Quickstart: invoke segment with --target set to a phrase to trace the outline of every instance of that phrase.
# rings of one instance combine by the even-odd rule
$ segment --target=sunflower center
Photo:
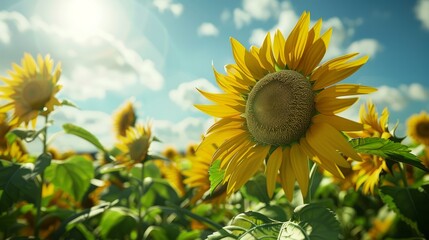
[[[314,111],[314,94],[310,82],[301,74],[295,71],[289,70],[285,70],[269,74],[257,82],[251,91],[247,100],[245,113],[248,128],[255,141],[265,144],[276,145],[287,145],[297,140],[305,134],[310,124]]]
[[[418,135],[422,137],[429,138],[429,122],[421,122],[416,126]]]
[[[42,110],[45,105],[49,100],[51,96],[49,89],[49,82],[41,81],[29,81],[23,88],[22,93],[22,97],[28,106],[29,107],[33,110]]]
[[[128,145],[130,158],[135,161],[139,162],[143,161],[146,156],[148,148],[149,148],[149,141],[147,137],[143,136],[134,141]]]

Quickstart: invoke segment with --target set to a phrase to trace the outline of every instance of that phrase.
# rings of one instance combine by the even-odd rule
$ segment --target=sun
[[[87,0],[75,0],[71,1],[66,1],[62,2],[60,8],[61,10],[56,13],[59,26],[64,30],[78,37],[87,37],[92,36],[107,28],[108,27],[109,13],[110,12],[108,6],[105,1],[97,0],[85,1]]]

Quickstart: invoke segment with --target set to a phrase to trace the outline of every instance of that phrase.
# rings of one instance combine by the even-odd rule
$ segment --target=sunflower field
[[[353,52],[322,62],[331,39],[332,29],[322,32],[322,19],[312,23],[309,12],[303,12],[290,34],[286,36],[280,30],[266,35],[262,45],[247,49],[235,38],[230,39],[234,63],[226,65],[224,74],[213,68],[215,81],[222,92],[216,93],[197,89],[211,104],[196,104],[196,108],[215,119],[213,124],[203,134],[199,144],[190,144],[187,149],[167,148],[160,152],[152,151],[151,144],[163,140],[154,135],[151,122],[139,119],[132,101],[125,102],[112,117],[116,144],[104,146],[97,136],[73,121],[59,126],[49,116],[59,108],[79,108],[74,103],[56,96],[62,89],[61,81],[62,65],[48,56],[24,54],[21,63],[13,63],[8,75],[0,77],[0,190],[0,239],[249,239],[429,239],[429,113],[423,111],[410,116],[407,122],[389,123],[389,109],[378,110],[371,100],[361,106],[358,122],[336,115],[356,103],[359,95],[377,92],[375,87],[340,82],[353,74],[367,63],[368,57]],[[57,135],[47,131],[54,126],[61,128],[61,132],[81,138],[94,146],[98,152],[59,151],[52,147]],[[27,144],[36,142],[42,145],[41,155],[28,151]],[[399,124],[407,128],[407,136],[398,136],[395,131]],[[411,143],[404,143],[405,137],[412,139]]]

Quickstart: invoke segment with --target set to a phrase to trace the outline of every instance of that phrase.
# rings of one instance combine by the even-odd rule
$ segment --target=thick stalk
[[[315,177],[317,170],[317,164],[315,163],[314,162],[310,171],[309,181],[307,195],[304,199],[304,203],[307,204],[311,203],[312,197],[312,186],[314,182]]]
[[[144,188],[144,164],[142,161],[142,165],[140,183],[141,183],[139,187],[139,197],[137,205],[138,209],[138,216],[137,233],[138,233],[137,238],[138,240],[143,239],[143,232],[142,225],[143,221],[142,208],[141,198],[143,197],[145,189]]]

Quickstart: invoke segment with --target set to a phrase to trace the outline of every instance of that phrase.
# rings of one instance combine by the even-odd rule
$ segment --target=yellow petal
[[[224,106],[220,105],[201,105],[197,104],[199,105],[194,105],[195,107],[204,112],[212,116],[221,118],[237,116],[241,114],[243,112],[240,112],[231,107]]]
[[[327,123],[334,127],[336,129],[340,131],[362,131],[363,129],[363,125],[354,121],[334,115],[330,115],[318,114],[312,118],[312,122],[315,123]]]
[[[230,154],[231,154],[238,148],[239,148],[241,143],[245,142],[248,137],[248,133],[244,132],[237,135],[233,136],[228,139],[223,143],[219,147],[215,152],[213,155],[213,159],[215,160],[224,158]]]
[[[291,147],[290,155],[291,165],[296,178],[301,189],[301,190],[303,197],[306,197],[308,190],[309,176],[309,172],[308,159],[306,154],[302,151],[300,146],[298,145],[300,144],[293,144]]]
[[[201,90],[197,88],[198,91],[209,100],[219,104],[226,105],[244,105],[245,103],[245,101],[236,95],[235,94],[227,93],[210,93],[203,90]]]
[[[317,102],[316,103],[316,109],[321,113],[327,115],[333,115],[341,112],[347,109],[355,103],[358,99],[359,98],[354,98],[340,99],[332,97],[325,97],[317,100],[319,101]]]
[[[270,156],[266,166],[266,172],[265,172],[267,184],[267,192],[269,197],[271,198],[274,192],[276,181],[278,174],[282,161],[282,148],[278,147]]]
[[[332,36],[332,29],[329,29],[322,37],[316,40],[308,49],[305,53],[302,60],[301,61],[299,69],[303,69],[302,70],[305,76],[309,76],[312,72],[317,66],[323,58],[329,45],[331,34]]]
[[[243,71],[245,73],[256,78],[256,79],[260,79],[266,75],[264,74],[266,74],[264,70],[260,65],[258,61],[251,53],[247,51],[243,45],[235,39],[234,38],[230,38],[231,46],[232,44],[233,55],[235,60],[237,64]]]
[[[272,52],[271,44],[271,40],[270,33],[268,32],[264,40],[260,50],[259,53],[259,58],[263,67],[268,71],[271,72],[275,72],[275,60],[274,56]]]
[[[353,84],[338,84],[327,88],[323,90],[318,94],[316,95],[315,99],[316,103],[319,99],[326,97],[333,97],[348,96],[364,94],[375,92],[377,89],[372,87]]]
[[[328,159],[329,159],[339,166],[349,168],[350,165],[336,150],[340,147],[330,141],[334,138],[338,136],[336,135],[332,136],[331,128],[328,124],[322,123],[317,124],[313,124],[310,128],[308,132],[307,130],[306,138],[309,144],[315,152],[315,155]],[[338,131],[335,128],[334,131]],[[341,136],[342,140],[344,138]],[[338,141],[340,140],[335,140]],[[345,140],[348,145],[346,140]]]
[[[286,65],[286,62],[284,53],[284,49],[285,41],[284,37],[280,31],[278,30],[277,30],[274,36],[273,51],[274,56],[276,60],[276,64],[279,68],[284,69]]]
[[[216,81],[218,85],[224,92],[231,93],[236,93],[234,94],[241,93],[245,93],[249,91],[246,86],[239,85],[239,83],[235,82],[234,83],[234,79],[228,76],[223,75],[217,72],[213,65],[212,67]]]
[[[369,57],[365,56],[361,58],[354,61],[349,62],[333,63],[330,65],[328,65],[328,69],[318,78],[314,79],[312,76],[312,80],[317,80],[313,86],[313,90],[319,90],[343,80],[358,70],[361,66],[367,62],[368,58]]]
[[[285,44],[285,53],[286,63],[289,69],[296,69],[299,63],[304,52],[307,41],[309,24],[310,22],[310,13],[304,12],[297,23],[287,39]]]
[[[291,202],[293,198],[295,179],[295,175],[291,165],[290,148],[288,147],[283,150],[283,158],[282,163],[280,169],[280,178],[282,187],[288,200]]]
[[[251,76],[249,76],[246,74],[244,72],[237,64],[227,64],[225,67],[226,72],[230,75],[234,77],[234,81],[241,85],[238,86],[250,87],[254,86],[256,84],[256,80]]]

